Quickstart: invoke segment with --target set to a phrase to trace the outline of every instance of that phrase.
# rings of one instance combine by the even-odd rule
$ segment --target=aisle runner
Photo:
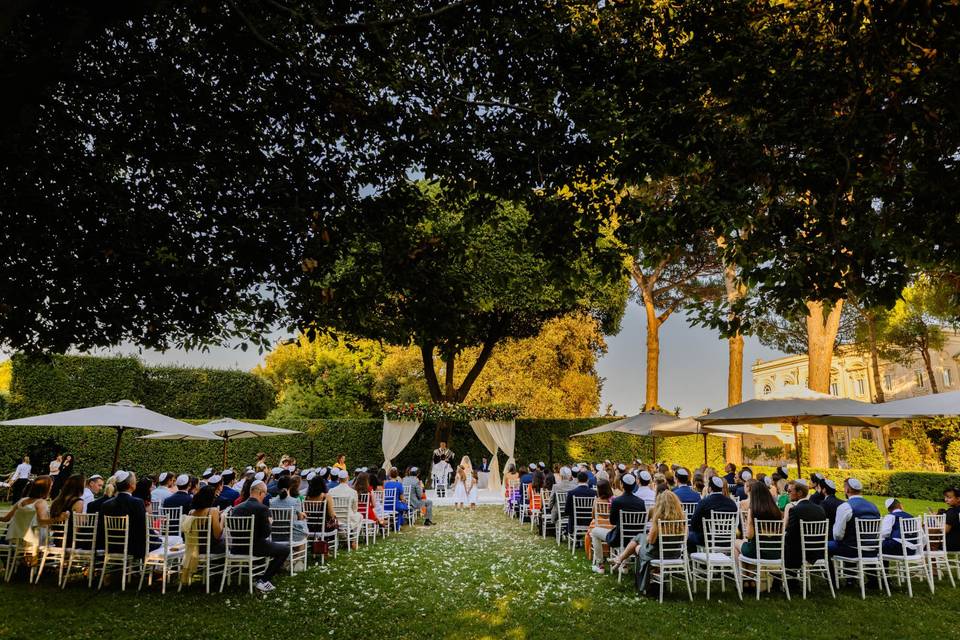
[[[483,490],[478,491],[477,505],[503,505],[503,498],[499,491]],[[453,488],[447,490],[446,497],[440,498],[436,497],[436,492],[432,489],[428,489],[426,493],[428,498],[434,501],[434,506],[453,506]]]

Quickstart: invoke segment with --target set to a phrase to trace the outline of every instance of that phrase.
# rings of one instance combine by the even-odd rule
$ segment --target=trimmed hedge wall
[[[149,408],[177,418],[199,418],[238,417],[264,418],[275,404],[275,391],[269,383],[254,374],[237,370],[173,367],[146,367],[139,359],[132,357],[107,357],[54,355],[48,358],[31,357],[19,354],[12,357],[12,377],[7,409],[8,417],[20,417],[97,405],[124,399],[140,402]]]
[[[951,486],[960,486],[960,473],[945,473],[902,471],[874,469],[829,469],[804,467],[805,478],[816,471],[837,483],[838,495],[842,496],[842,485],[846,478],[855,477],[863,483],[865,494],[941,501],[943,490]],[[772,473],[776,468],[772,467],[753,466],[754,472]]]
[[[349,467],[376,466],[382,463],[381,435],[383,421],[374,419],[332,420],[254,420],[250,421],[305,432],[306,435],[237,440],[230,442],[228,464],[237,468],[253,464],[257,451],[264,451],[272,463],[285,453],[296,457],[301,466],[318,466],[332,463],[338,454],[345,453]],[[570,439],[571,434],[602,424],[609,418],[590,419],[517,419],[516,454],[518,462],[595,462],[603,459],[628,460],[638,457],[648,461],[652,458],[652,441],[617,432]],[[112,429],[88,428],[0,427],[0,470],[12,469],[22,455],[29,454],[37,472],[45,472],[47,463],[58,452],[73,453],[77,460],[77,470],[87,474],[109,470],[116,434]],[[139,438],[144,432],[126,432],[123,438],[120,467],[154,474],[162,470],[199,472],[208,466],[219,466],[222,458],[222,443],[145,440]],[[693,467],[702,463],[703,452],[701,436],[658,439],[658,457]],[[423,424],[412,441],[394,462],[399,466],[416,465],[427,469],[432,456],[435,425],[428,422]],[[466,453],[477,463],[487,453],[467,423],[454,423],[450,445],[458,458]],[[711,464],[722,464],[722,441],[712,436],[707,443]],[[501,469],[507,458],[500,452]]]

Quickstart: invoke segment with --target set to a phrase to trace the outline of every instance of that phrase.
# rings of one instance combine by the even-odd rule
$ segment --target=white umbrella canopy
[[[652,435],[652,431],[655,425],[670,423],[677,420],[676,416],[655,411],[645,411],[633,416],[631,416],[573,434],[569,437],[576,437],[609,432],[619,432],[645,436]]]
[[[960,391],[952,391],[909,398],[871,405],[875,408],[872,417],[902,419],[945,416],[960,416]]]
[[[304,432],[239,421],[231,418],[222,418],[201,425],[197,427],[207,433],[223,439],[223,463],[226,467],[227,459],[227,448],[229,440],[276,436],[295,435],[301,434]],[[144,436],[140,439],[155,440],[192,440],[209,439],[208,437],[200,438],[193,435],[169,433],[155,433]]]
[[[91,407],[4,421],[0,425],[9,426],[105,427],[114,428],[117,432],[112,471],[116,471],[123,432],[129,429],[137,429],[189,436],[205,440],[219,440],[220,437],[193,425],[147,409],[143,406],[127,400],[122,400],[117,402]]]

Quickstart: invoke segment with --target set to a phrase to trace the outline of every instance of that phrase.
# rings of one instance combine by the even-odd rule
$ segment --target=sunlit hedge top
[[[392,403],[384,406],[384,413],[387,419],[394,420],[416,420],[420,421],[429,420],[435,421],[440,420],[465,421],[477,420],[500,421],[507,421],[516,419],[520,414],[520,410],[517,406],[504,404],[480,406],[443,402],[438,403],[407,403]]]

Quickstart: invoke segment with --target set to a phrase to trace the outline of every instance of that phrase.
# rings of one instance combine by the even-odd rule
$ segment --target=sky
[[[683,316],[675,314],[661,327],[660,406],[670,409],[680,406],[682,415],[699,415],[705,408],[716,409],[726,406],[727,344],[713,331],[698,327],[690,327]],[[611,403],[615,414],[626,415],[637,413],[644,403],[645,315],[636,303],[630,302],[627,308],[620,334],[606,337],[608,352],[597,363],[598,374],[604,379],[600,409],[601,413]],[[254,350],[243,351],[227,347],[211,348],[209,352],[171,350],[165,353],[147,351],[139,352],[135,346],[127,345],[97,353],[104,354],[120,353],[138,355],[147,363],[251,369],[262,361],[262,356]],[[746,338],[744,352],[744,401],[753,397],[753,387],[750,367],[757,358],[767,360],[783,356],[781,352],[761,346],[754,338]],[[287,334],[277,333],[276,340],[284,338]]]

